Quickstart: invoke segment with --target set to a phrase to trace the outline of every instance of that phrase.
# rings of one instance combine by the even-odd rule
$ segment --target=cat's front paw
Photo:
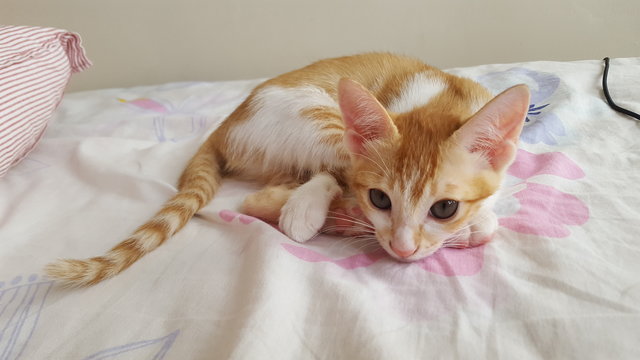
[[[279,220],[279,226],[282,231],[293,240],[300,242],[304,242],[315,236],[320,230],[325,222],[330,205],[333,199],[342,194],[342,191],[336,181],[331,175],[324,173],[320,173],[307,182],[296,189],[282,208]]]
[[[479,216],[474,224],[470,228],[469,247],[473,247],[481,245],[491,241],[499,225],[498,222],[497,217],[493,211],[487,211]]]
[[[290,201],[300,199],[292,199],[283,206],[279,220],[279,227],[282,232],[292,239],[298,242],[305,242],[315,236],[324,224],[326,218],[328,207],[319,206],[312,201]]]
[[[491,211],[487,211],[480,214],[467,226],[458,232],[452,237],[444,242],[444,246],[455,248],[466,248],[479,246],[491,241],[498,226],[498,221],[496,215]]]

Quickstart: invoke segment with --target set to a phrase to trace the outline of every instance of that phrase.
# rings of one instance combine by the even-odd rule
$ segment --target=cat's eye
[[[438,219],[447,219],[452,217],[457,212],[458,206],[458,202],[454,200],[442,200],[437,202],[431,207],[430,212],[432,216]]]
[[[391,208],[391,201],[387,194],[382,191],[378,189],[369,189],[369,197],[372,204],[379,209],[386,210]]]

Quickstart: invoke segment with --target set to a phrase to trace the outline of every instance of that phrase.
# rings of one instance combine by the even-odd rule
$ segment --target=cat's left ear
[[[527,85],[517,85],[506,90],[497,96],[483,107],[454,134],[455,141],[466,148],[470,153],[480,153],[489,163],[493,170],[500,172],[506,169],[514,159],[516,154],[518,141],[529,107],[530,94]]]
[[[352,153],[364,153],[364,144],[369,141],[389,138],[395,135],[397,131],[393,122],[386,110],[370,92],[363,86],[355,81],[344,78],[338,83],[338,94],[339,104],[345,126],[345,144]]]

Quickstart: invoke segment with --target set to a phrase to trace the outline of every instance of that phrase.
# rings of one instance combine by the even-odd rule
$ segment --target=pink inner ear
[[[495,170],[499,170],[511,163],[515,157],[515,153],[516,147],[515,143],[509,142],[501,142],[492,148],[488,153],[488,158],[491,165]]]
[[[357,153],[362,152],[364,143],[368,141],[374,140],[391,136],[394,131],[394,126],[388,114],[384,108],[368,90],[356,82],[346,79],[340,79],[338,93],[340,107],[346,127],[345,140],[350,150]]]
[[[470,153],[475,153],[480,152],[485,156],[493,168],[497,170],[503,167],[505,163],[510,163],[515,155],[515,151],[518,138],[520,132],[509,128],[503,128],[501,129],[487,131],[494,136],[489,136],[484,134],[480,135],[476,135],[473,142],[469,148]],[[493,124],[484,124],[490,126]],[[516,126],[515,129],[521,129]]]
[[[484,155],[495,170],[501,170],[510,164],[514,157],[519,136],[521,132],[528,109],[529,101],[529,92],[527,87],[523,85],[518,85],[504,91],[487,104],[463,126],[458,131],[458,136],[464,146],[471,152],[480,152]]]
[[[366,139],[355,131],[348,129],[345,133],[345,142],[349,150],[354,153],[361,153]]]

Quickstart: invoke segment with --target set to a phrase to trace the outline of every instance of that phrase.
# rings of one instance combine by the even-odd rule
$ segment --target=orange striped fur
[[[480,85],[470,80],[450,75],[412,58],[385,53],[372,53],[325,60],[271,79],[256,87],[249,96],[211,135],[188,164],[180,179],[177,194],[157,213],[130,236],[103,255],[85,260],[61,260],[46,266],[47,274],[70,285],[83,286],[95,284],[117,274],[160,245],[184,226],[194,214],[212,199],[224,176],[259,181],[268,185],[264,190],[247,198],[243,206],[245,212],[279,224],[284,233],[298,241],[307,241],[318,232],[332,210],[347,203],[343,196],[357,202],[363,218],[354,220],[393,257],[406,262],[423,258],[443,246],[478,243],[493,233],[497,224],[490,208],[507,166],[511,163],[528,104],[528,90],[523,86],[513,87],[495,98]],[[442,200],[458,201],[458,210],[450,219],[437,219],[432,215],[435,204]],[[382,191],[391,202],[389,210],[377,207],[370,196],[372,188]]]

